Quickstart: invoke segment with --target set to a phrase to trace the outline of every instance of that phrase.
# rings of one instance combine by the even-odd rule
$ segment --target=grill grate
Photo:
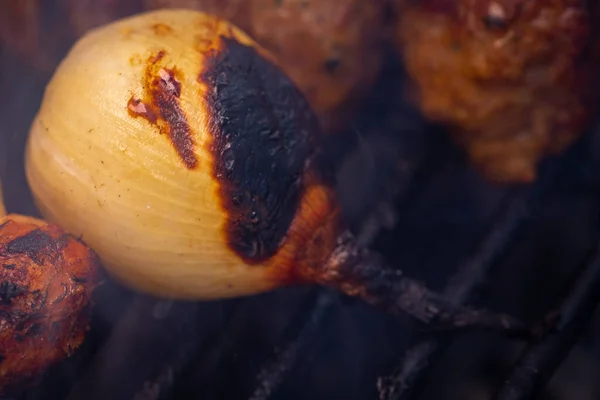
[[[561,320],[559,324],[559,331],[530,346],[523,354],[511,373],[506,383],[495,396],[493,400],[522,400],[531,399],[540,389],[544,387],[570,351],[585,328],[589,325],[600,300],[600,246],[598,244],[584,266],[582,275],[578,280],[574,289],[560,309]]]
[[[550,187],[554,171],[549,174],[543,175],[532,188],[513,190],[506,195],[501,208],[475,254],[465,263],[444,289],[444,294],[458,303],[466,303],[474,298],[474,293],[485,282],[489,271],[510,244],[520,226],[529,215],[528,211]],[[417,334],[409,348],[405,353],[393,374],[380,380],[378,384],[381,399],[390,400],[404,400],[412,398],[414,390],[427,373],[428,368],[450,343],[451,338],[423,340]]]

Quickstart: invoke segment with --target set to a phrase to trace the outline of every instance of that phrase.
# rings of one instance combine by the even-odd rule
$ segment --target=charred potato
[[[92,302],[91,293],[98,284],[99,261],[95,253],[74,237],[67,234],[57,226],[27,216],[9,215],[0,219],[0,392],[15,390],[39,376],[48,368],[71,355],[84,341],[91,315]]]

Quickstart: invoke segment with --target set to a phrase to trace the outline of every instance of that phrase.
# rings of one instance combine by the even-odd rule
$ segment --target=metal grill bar
[[[174,368],[173,360],[183,361],[200,345],[199,334],[193,315],[197,312],[198,305],[193,303],[187,304],[178,304],[165,315],[157,315],[156,309],[165,302],[139,295],[134,298],[100,350],[86,367],[82,375],[75,384],[67,398],[69,400],[85,399],[89,400],[110,398],[116,393],[126,396],[132,396],[162,365],[168,359]]]
[[[310,302],[309,311],[305,308],[298,313],[283,335],[282,340],[284,347],[279,350],[271,357],[269,362],[263,367],[257,378],[258,382],[257,386],[250,400],[266,400],[273,394],[282,381],[285,375],[292,367],[295,363],[302,348],[309,346],[317,335],[319,327],[330,309],[330,307],[334,301],[334,294],[328,293],[318,293]]]
[[[538,342],[531,345],[523,354],[515,366],[505,385],[496,394],[493,400],[525,400],[533,398],[538,391],[545,386],[567,355],[594,316],[594,311],[600,302],[600,241],[585,264],[584,270],[578,280],[575,288],[563,304],[560,310],[560,320],[557,332],[549,335]]]
[[[460,303],[464,303],[472,292],[483,282],[488,271],[496,258],[504,249],[526,215],[524,211],[530,194],[519,191],[508,195],[508,207],[501,213],[493,227],[484,240],[480,250],[470,261],[465,264],[444,290],[444,294]],[[378,384],[381,399],[390,400],[408,399],[412,396],[420,381],[424,378],[429,366],[433,364],[443,349],[450,344],[450,338],[421,341],[417,333],[412,344],[402,358],[398,366],[391,376],[381,379]]]
[[[577,154],[578,150],[586,144],[582,143],[570,150],[561,161],[551,166],[538,180],[531,188],[516,189],[507,195],[505,202],[506,206],[499,213],[475,255],[468,261],[450,281],[442,293],[459,303],[471,301],[475,298],[474,294],[484,281],[486,276],[499,256],[505,252],[511,241],[522,224],[528,218],[528,211],[551,187],[562,166],[567,163],[572,154]],[[378,385],[381,400],[405,400],[414,399],[429,371],[441,354],[453,342],[450,336],[427,340],[423,340],[420,335],[416,333],[410,346],[401,358],[399,363],[392,374],[379,380]],[[417,328],[415,323],[412,328]]]

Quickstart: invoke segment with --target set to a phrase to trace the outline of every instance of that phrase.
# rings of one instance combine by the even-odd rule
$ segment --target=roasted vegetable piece
[[[383,21],[385,9],[383,0],[234,0],[230,1],[214,0],[145,0],[146,8],[178,7],[193,8],[216,15],[231,22],[243,30],[264,47],[275,55],[285,71],[307,97],[326,131],[333,132],[345,127],[344,123],[360,99],[371,86],[379,72],[382,60]]]
[[[95,253],[76,238],[66,233],[59,227],[34,218],[11,214],[3,216],[4,207],[0,205],[0,393],[9,393],[21,389],[53,365],[71,355],[84,341],[90,319],[92,304],[91,295],[98,282],[99,261]]]
[[[594,111],[596,95],[599,37],[589,13],[597,13],[596,5],[582,0],[430,0],[412,1],[402,0],[397,2],[396,44],[404,59],[413,87],[412,96],[424,114],[432,120],[450,126],[457,141],[465,147],[471,159],[488,179],[500,182],[529,182],[535,179],[538,161],[546,155],[560,152],[573,142],[590,123]]]

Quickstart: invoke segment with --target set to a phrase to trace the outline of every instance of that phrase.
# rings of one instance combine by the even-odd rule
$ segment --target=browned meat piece
[[[423,113],[432,120],[446,124],[453,130],[455,138],[465,147],[472,160],[489,179],[502,182],[529,182],[535,179],[537,162],[546,155],[560,152],[573,142],[589,124],[593,112],[596,94],[599,37],[590,21],[590,12],[581,0],[424,0],[418,1],[399,0],[396,33],[397,46],[403,55],[407,70],[414,84],[412,95]]]
[[[10,215],[0,219],[0,391],[16,387],[39,375],[50,366],[70,355],[84,340],[90,316],[92,290],[98,283],[99,264],[96,255],[82,243],[59,228],[28,217]]]

